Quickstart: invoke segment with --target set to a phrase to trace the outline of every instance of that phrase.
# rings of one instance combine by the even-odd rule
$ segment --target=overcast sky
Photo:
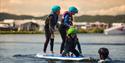
[[[50,13],[51,11],[51,7],[54,5],[60,5],[61,7],[61,13],[62,13],[67,10],[68,10],[68,7],[72,6],[76,6],[79,10],[78,16],[79,15],[112,15],[125,14],[125,0],[0,0],[0,12],[7,12],[16,14],[20,15],[23,14],[37,16],[42,16]]]

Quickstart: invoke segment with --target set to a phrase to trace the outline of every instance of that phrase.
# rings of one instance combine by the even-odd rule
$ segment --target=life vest
[[[64,24],[64,17],[67,15],[71,16],[69,17],[69,21],[70,23],[68,24],[73,25],[72,20],[73,22],[73,18],[71,14],[67,11],[63,14],[61,22],[61,24]]]

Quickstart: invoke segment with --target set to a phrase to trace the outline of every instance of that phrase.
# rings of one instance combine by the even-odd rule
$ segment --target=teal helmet
[[[54,5],[55,6],[52,6],[51,10],[53,11],[51,12],[56,12],[60,10],[61,9],[59,5]]]
[[[70,27],[67,32],[68,35],[72,34],[70,35],[75,34],[77,33],[77,29],[73,27]]]
[[[72,6],[70,7],[69,8],[69,12],[78,13],[78,9],[76,7]]]

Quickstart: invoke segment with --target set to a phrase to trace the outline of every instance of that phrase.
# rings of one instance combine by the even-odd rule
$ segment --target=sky
[[[0,0],[0,12],[6,12],[19,15],[26,15],[41,16],[48,14],[51,12],[51,7],[54,5],[60,5],[61,7],[61,14],[63,14],[65,10],[66,12],[70,6],[74,6],[78,8],[79,12],[77,15],[114,15],[125,14],[125,0]]]

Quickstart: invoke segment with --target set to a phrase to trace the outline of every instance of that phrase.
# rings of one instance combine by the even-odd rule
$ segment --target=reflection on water
[[[83,43],[125,43],[125,35],[111,35],[97,34],[77,34],[80,42]],[[39,42],[44,43],[45,39],[45,38],[44,34],[34,34],[36,35],[32,34],[28,34],[28,35],[23,34],[19,35],[21,34],[13,35],[14,34],[10,35],[12,34],[8,35],[0,35],[0,42],[31,42],[35,43]],[[61,36],[58,34],[56,34],[55,37],[55,41],[56,43],[60,43],[61,41]]]

